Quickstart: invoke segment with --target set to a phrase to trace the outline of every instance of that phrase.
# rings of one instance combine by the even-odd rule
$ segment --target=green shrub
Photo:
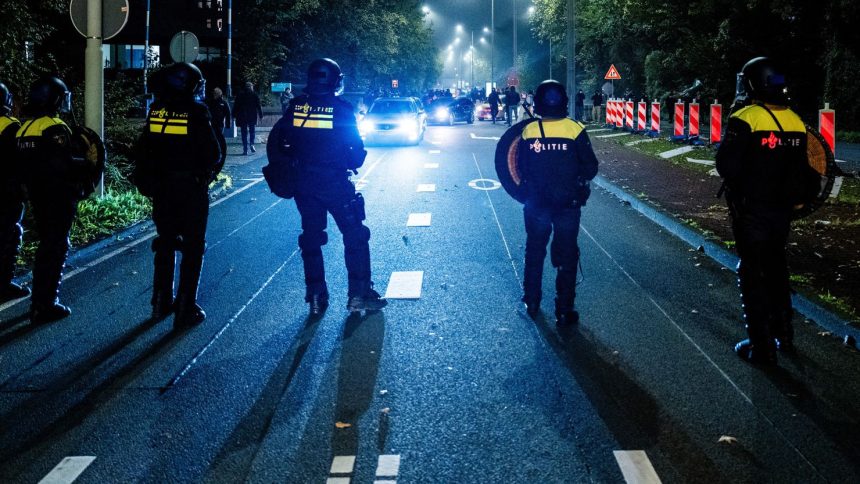
[[[77,216],[71,231],[70,238],[74,246],[80,246],[110,235],[117,231],[127,227],[134,223],[149,217],[151,210],[151,202],[133,189],[125,191],[106,191],[102,198],[91,197],[79,203]]]

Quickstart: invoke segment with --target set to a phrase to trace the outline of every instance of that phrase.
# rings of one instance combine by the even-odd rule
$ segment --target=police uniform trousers
[[[155,267],[153,285],[153,304],[156,292],[173,293],[173,281],[177,250],[182,253],[179,285],[176,296],[185,299],[191,303],[196,302],[199,282],[206,245],[205,237],[209,208],[208,185],[188,175],[174,175],[163,179],[159,185],[158,191],[153,198],[153,220],[156,226],[157,236],[152,245]]]
[[[370,258],[369,248],[370,230],[361,222],[365,219],[363,197],[355,192],[354,186],[347,178],[327,186],[323,189],[312,192],[303,191],[295,196],[296,205],[301,216],[302,232],[298,240],[304,267],[306,287],[306,300],[310,301],[311,296],[327,294],[324,263],[321,247],[327,243],[327,213],[330,213],[343,236],[345,262],[348,275],[348,297],[364,296],[371,287]]]
[[[772,348],[774,337],[790,342],[794,336],[791,321],[793,315],[789,277],[786,258],[786,244],[790,228],[790,210],[761,207],[738,207],[732,219],[732,226],[739,258],[738,275],[745,320],[751,344],[763,348]]]
[[[543,271],[547,245],[552,234],[551,253],[551,264],[558,269],[556,279],[556,310],[572,310],[574,305],[576,281],[576,271],[579,259],[577,240],[580,225],[581,207],[552,208],[527,201],[524,208],[525,225],[527,238],[525,252],[524,283],[524,301],[530,304],[539,304],[541,300]]]
[[[0,289],[13,281],[17,256],[21,245],[23,232],[21,224],[25,205],[23,199],[8,195],[12,190],[0,195]]]
[[[69,236],[77,211],[78,198],[65,194],[63,189],[49,186],[31,186],[28,190],[38,241],[33,267],[32,294],[32,304],[42,306],[54,304],[57,300],[64,266],[70,246]]]

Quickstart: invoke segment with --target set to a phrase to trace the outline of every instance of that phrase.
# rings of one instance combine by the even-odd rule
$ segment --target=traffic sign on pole
[[[71,0],[69,8],[70,10],[70,16],[74,27],[80,34],[86,38],[98,37],[103,40],[109,39],[119,34],[127,23],[129,16],[129,5],[128,0]],[[91,3],[101,3],[101,8],[102,24],[100,29],[96,26],[90,26],[88,23],[88,10]]]
[[[169,49],[171,57],[175,62],[184,62],[191,63],[197,60],[199,49],[199,42],[196,36],[192,32],[184,31],[180,31],[173,36],[170,42]]]
[[[622,78],[621,77],[618,71],[614,65],[615,64],[612,64],[607,72],[604,77],[604,79],[609,80],[619,80]]]

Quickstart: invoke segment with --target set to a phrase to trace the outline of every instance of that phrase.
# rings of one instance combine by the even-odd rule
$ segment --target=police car
[[[418,144],[423,138],[427,123],[427,116],[420,102],[413,98],[380,98],[375,100],[359,124],[359,132],[367,144]]]

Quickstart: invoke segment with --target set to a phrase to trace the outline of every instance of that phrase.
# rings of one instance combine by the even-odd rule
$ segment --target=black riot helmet
[[[544,80],[537,88],[534,97],[534,109],[535,113],[543,117],[547,117],[562,118],[567,116],[569,99],[563,85],[557,81],[553,80]]]
[[[308,68],[307,77],[307,85],[305,90],[308,94],[317,95],[334,94],[335,96],[340,95],[343,91],[343,74],[338,64],[330,58],[322,58],[312,61]]]
[[[65,83],[59,78],[52,76],[45,76],[34,82],[30,89],[27,108],[31,115],[53,115],[61,112],[66,113],[71,111],[71,94]]]
[[[7,87],[4,83],[0,82],[0,115],[5,116],[11,114],[13,106],[13,94]]]
[[[750,99],[776,105],[788,105],[789,99],[785,76],[772,60],[766,57],[757,57],[746,63],[738,75],[738,89],[743,89]]]
[[[170,65],[159,73],[159,78],[156,83],[156,94],[160,97],[171,100],[188,100],[193,99],[201,101],[205,90],[205,80],[199,68],[191,63],[178,62]]]

